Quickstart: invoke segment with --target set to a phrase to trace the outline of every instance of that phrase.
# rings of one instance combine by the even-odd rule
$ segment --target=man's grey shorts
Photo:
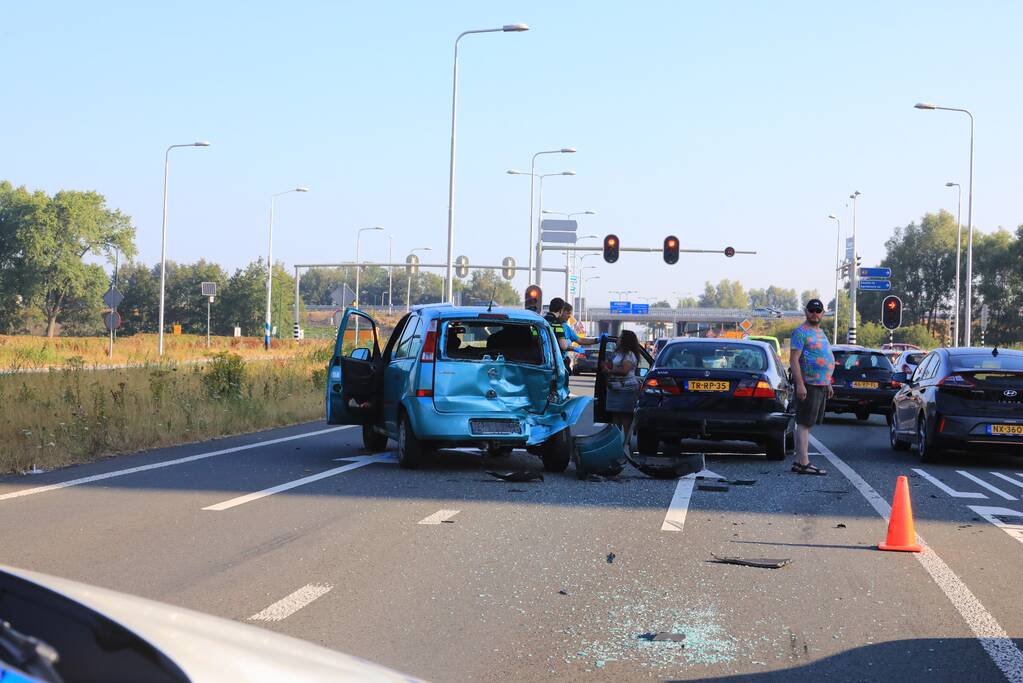
[[[822,423],[824,418],[828,389],[827,385],[806,385],[807,395],[804,400],[796,399],[796,424],[807,427]]]

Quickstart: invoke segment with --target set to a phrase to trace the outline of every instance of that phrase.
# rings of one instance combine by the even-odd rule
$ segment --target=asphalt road
[[[359,430],[311,424],[126,456],[40,475],[0,479],[0,562],[91,583],[270,628],[432,680],[710,679],[779,680],[1023,681],[1023,602],[1017,584],[1023,549],[1023,461],[1005,456],[957,456],[940,465],[920,465],[913,455],[890,450],[883,418],[865,422],[836,417],[817,429],[814,461],[829,471],[826,477],[799,476],[745,445],[687,442],[687,449],[705,451],[708,471],[730,479],[755,480],[723,491],[704,490],[709,480],[656,481],[628,468],[616,481],[578,481],[571,470],[533,483],[506,483],[487,476],[486,469],[540,468],[539,460],[521,451],[501,461],[454,451],[419,472],[402,471],[389,456],[371,457],[362,451]],[[921,555],[880,552],[873,547],[886,536],[883,512],[899,474],[909,475],[917,530],[929,546]],[[761,569],[713,562],[714,555],[790,559],[781,569]],[[685,634],[683,643],[648,641],[641,636],[658,632]],[[577,393],[592,392],[592,379],[573,380]]]

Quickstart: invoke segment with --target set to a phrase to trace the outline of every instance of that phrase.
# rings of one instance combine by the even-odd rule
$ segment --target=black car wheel
[[[855,415],[857,420],[864,421],[868,420],[870,416],[869,410],[865,409],[861,409],[856,411]]]
[[[658,454],[659,440],[657,433],[649,429],[641,429],[636,431],[637,449],[640,455],[654,455]]]
[[[388,438],[385,434],[381,434],[375,431],[371,425],[362,425],[362,438],[365,449],[371,452],[376,452],[383,451],[387,445]]]
[[[899,438],[897,424],[894,414],[890,414],[888,419],[889,425],[889,433],[891,449],[899,451],[905,451],[909,449],[910,443]]]
[[[782,433],[776,435],[770,436],[766,442],[766,454],[767,460],[774,461],[780,461],[785,459],[787,454],[787,440],[786,433]]]
[[[552,472],[563,472],[567,469],[571,456],[572,444],[570,431],[567,427],[552,436],[543,443],[541,457],[545,471]]]
[[[415,434],[407,414],[403,413],[400,418],[397,443],[398,444],[397,453],[400,467],[408,469],[414,469],[419,467],[423,459],[424,453],[424,448],[422,443]]]
[[[918,423],[917,434],[917,453],[922,463],[933,463],[938,461],[939,452],[932,440],[927,419],[922,415]]]

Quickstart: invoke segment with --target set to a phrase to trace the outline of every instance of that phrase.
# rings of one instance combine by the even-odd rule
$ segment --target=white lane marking
[[[918,533],[916,539],[923,548],[922,552],[913,554],[958,611],[994,663],[1011,683],[1023,683],[1023,654],[1006,632],[963,582],[926,542]],[[829,460],[861,493],[882,518],[887,522],[891,511],[890,505],[857,473],[815,437],[811,435],[810,440]]]
[[[720,479],[725,478],[705,469],[697,473],[688,475],[679,479],[673,496],[662,524],[661,531],[679,532],[683,531],[689,505],[696,482],[696,476]]]
[[[1001,473],[995,472],[991,472],[991,474],[1002,479],[1019,487],[1023,488],[1023,482],[1019,481]]]
[[[957,473],[973,481],[984,488],[989,490],[1007,500],[1016,501],[1015,497],[996,487],[983,481],[974,475],[965,471],[957,470]]]
[[[419,521],[418,524],[423,525],[437,525],[441,524],[445,521],[450,519],[459,513],[459,510],[451,510],[443,509]]]
[[[260,621],[281,621],[308,605],[332,589],[332,585],[326,584],[308,584],[276,602],[249,618],[249,620]]]
[[[956,498],[987,499],[985,494],[977,492],[963,492],[955,490],[921,469],[913,468],[912,471],[916,473],[949,495]]]
[[[967,506],[977,514],[982,516],[990,523],[1002,529],[1011,537],[1022,543],[1023,543],[1023,525],[1006,523],[996,517],[1023,517],[1023,513],[1008,508],[981,506]]]
[[[385,456],[372,456],[352,463],[288,482],[259,491],[237,497],[212,505],[202,508],[203,510],[222,511],[307,484],[368,465],[378,461],[374,458]]]
[[[0,495],[0,501],[41,493],[146,471],[178,465],[213,457],[276,444],[293,440],[315,436],[351,428],[350,424],[291,436],[268,440],[246,445],[219,450],[152,464],[134,467],[33,488],[21,490]]]

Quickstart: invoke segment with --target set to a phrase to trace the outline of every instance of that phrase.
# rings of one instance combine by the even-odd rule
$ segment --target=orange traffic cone
[[[922,547],[916,543],[916,538],[907,476],[902,475],[898,477],[894,496],[886,541],[878,545],[879,550],[893,551],[922,552]]]

